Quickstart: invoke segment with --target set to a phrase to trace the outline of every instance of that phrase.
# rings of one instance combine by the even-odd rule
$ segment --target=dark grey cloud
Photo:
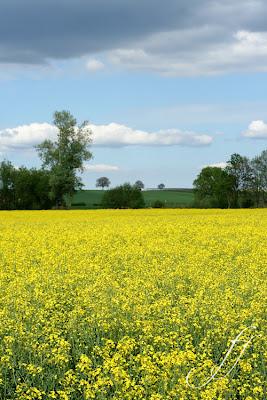
[[[68,58],[75,57],[90,53],[127,45],[132,41],[157,31],[173,29],[191,17],[192,11],[182,1],[170,0],[164,2],[158,0],[19,0],[1,0],[0,5],[0,61],[5,62],[29,62],[38,63],[50,58]],[[194,0],[190,2],[194,10],[198,0]]]
[[[187,75],[219,73],[250,69],[262,70],[267,60],[267,40],[266,31],[267,5],[265,0],[95,0],[0,0],[0,63],[15,63],[44,64],[53,59],[67,59],[104,53],[112,63],[126,68],[148,70],[166,74]]]

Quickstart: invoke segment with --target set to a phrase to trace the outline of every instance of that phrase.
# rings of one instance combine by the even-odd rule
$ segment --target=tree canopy
[[[3,161],[0,165],[0,174],[2,182],[2,188],[0,191],[0,209],[47,209],[51,208],[53,204],[49,196],[49,172],[43,170],[39,170],[34,168],[28,169],[25,167],[15,168],[10,161]]]
[[[158,185],[158,189],[163,190],[165,188],[165,184],[161,183]]]
[[[105,187],[109,187],[111,182],[110,181],[107,177],[101,177],[97,179],[96,182],[96,187],[101,187],[103,190]]]
[[[193,183],[196,196],[196,205],[207,207],[241,207],[264,206],[266,202],[267,192],[267,150],[264,150],[260,155],[255,157],[251,160],[248,158],[236,153],[232,154],[227,163],[225,168],[211,167],[204,167]]]
[[[145,204],[142,192],[134,185],[127,183],[124,184],[119,186],[115,188],[107,190],[104,195],[102,200],[102,204],[104,208],[131,208],[136,209],[141,208],[145,206]]]
[[[141,180],[137,180],[134,185],[136,187],[140,190],[144,189],[144,187],[145,187],[143,182]]]
[[[87,120],[78,126],[75,118],[68,111],[54,112],[54,124],[57,128],[57,139],[54,141],[46,140],[37,146],[37,150],[42,163],[42,169],[50,171],[50,196],[57,206],[64,205],[66,196],[72,196],[76,191],[82,187],[82,183],[78,173],[83,171],[84,167],[84,161],[89,161],[92,157],[92,153],[87,149],[91,141],[91,132]]]
[[[213,207],[226,208],[232,205],[234,190],[235,181],[234,177],[229,175],[226,171],[218,167],[211,167],[209,166],[202,169],[200,173],[193,183],[194,185],[196,197],[199,205],[209,207]]]

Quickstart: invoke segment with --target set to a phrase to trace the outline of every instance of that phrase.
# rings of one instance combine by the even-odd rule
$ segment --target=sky
[[[55,140],[57,133],[53,123],[53,112],[69,110],[80,123],[87,119],[91,125],[93,159],[86,163],[83,178],[86,188],[94,188],[97,177],[108,176],[113,186],[126,182],[142,180],[148,189],[163,183],[168,187],[192,187],[193,181],[205,165],[224,166],[231,154],[236,152],[249,157],[254,157],[267,147],[267,4],[265,0],[164,0],[28,0],[0,0],[0,161],[7,159],[17,166],[39,167],[40,163],[34,146],[46,139]]]

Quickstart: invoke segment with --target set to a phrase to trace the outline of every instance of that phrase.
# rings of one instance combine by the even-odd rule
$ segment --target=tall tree
[[[257,206],[261,205],[260,204],[264,205],[266,201],[267,187],[267,150],[265,150],[259,155],[252,159],[251,163],[253,174],[253,184],[256,201]]]
[[[87,120],[78,126],[75,118],[68,111],[54,112],[54,125],[58,128],[57,141],[46,140],[36,147],[42,162],[42,168],[50,171],[50,185],[51,189],[50,194],[51,198],[57,206],[64,205],[66,196],[72,196],[76,190],[82,187],[81,179],[78,175],[78,172],[82,172],[84,161],[92,159],[92,153],[87,149],[91,141],[91,132]]]
[[[237,206],[242,206],[246,204],[244,203],[250,202],[250,199],[253,195],[253,171],[249,159],[238,154],[236,153],[231,155],[230,159],[227,163],[225,170],[228,174],[234,177],[235,183],[234,182],[235,197],[235,201]]]

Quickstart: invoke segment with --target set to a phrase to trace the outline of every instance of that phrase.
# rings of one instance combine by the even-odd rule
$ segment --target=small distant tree
[[[144,184],[141,180],[137,180],[134,185],[136,187],[140,190],[144,189]]]
[[[161,182],[158,186],[158,189],[163,190],[165,187],[166,186],[162,183]]]
[[[103,190],[105,187],[109,187],[111,182],[110,181],[107,177],[101,177],[97,179],[96,182],[96,187],[101,187]]]
[[[126,208],[131,208],[135,209],[142,208],[146,205],[145,204],[142,192],[134,184],[133,186],[128,183],[127,183],[109,190],[105,192],[102,200],[102,204],[104,208],[117,208],[121,209]]]

